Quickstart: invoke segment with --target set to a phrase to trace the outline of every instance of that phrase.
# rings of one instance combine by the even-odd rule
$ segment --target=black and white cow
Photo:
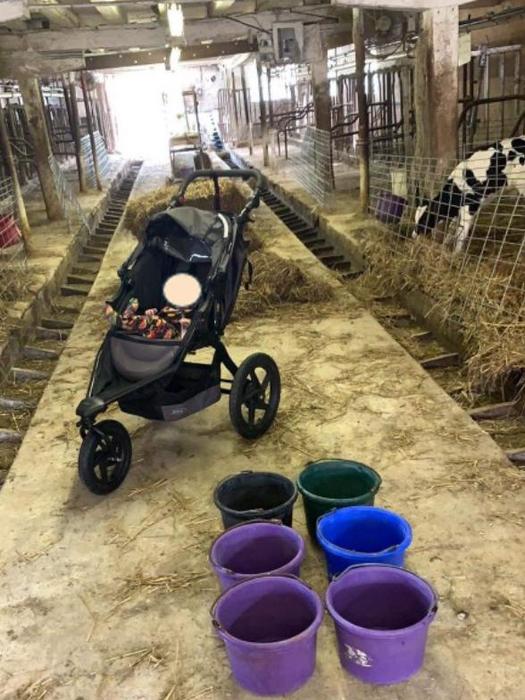
[[[525,196],[525,135],[502,140],[485,149],[476,151],[456,166],[437,195],[431,200],[427,200],[417,207],[415,218],[415,227],[411,237],[415,238],[420,234],[429,233],[443,220],[458,220],[454,231],[455,247],[456,252],[462,251],[476,213],[489,197],[505,187],[511,187],[518,190],[519,195]]]

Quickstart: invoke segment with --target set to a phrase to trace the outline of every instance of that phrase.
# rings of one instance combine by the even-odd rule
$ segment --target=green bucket
[[[311,539],[316,542],[316,526],[318,518],[331,510],[351,506],[373,505],[375,496],[381,484],[381,477],[375,470],[363,464],[353,461],[337,459],[326,459],[308,464],[298,477],[297,486],[303,498],[303,503],[308,531]]]

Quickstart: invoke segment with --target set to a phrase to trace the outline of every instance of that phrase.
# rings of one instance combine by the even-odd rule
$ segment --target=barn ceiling
[[[170,36],[167,17],[168,4],[142,0],[5,0],[0,6],[0,76],[12,76],[13,71],[38,73],[49,72],[51,64],[59,72],[85,67],[89,68],[135,65],[155,62],[173,46],[182,46],[182,60],[203,59],[253,50],[257,44],[257,34],[269,32],[274,22],[299,22],[325,25],[332,31],[345,27],[352,10],[331,5],[329,0],[178,0],[184,17],[184,38]],[[19,12],[15,19],[16,7]]]

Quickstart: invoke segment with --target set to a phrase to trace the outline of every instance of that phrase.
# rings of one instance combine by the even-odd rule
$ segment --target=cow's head
[[[511,146],[507,159],[507,164],[504,173],[506,177],[506,184],[510,187],[516,189],[521,196],[525,196],[525,139],[522,137],[512,139]]]
[[[416,203],[415,226],[412,232],[412,238],[415,239],[418,235],[427,231],[428,225],[430,199],[420,196],[419,188],[416,188],[415,205]]]

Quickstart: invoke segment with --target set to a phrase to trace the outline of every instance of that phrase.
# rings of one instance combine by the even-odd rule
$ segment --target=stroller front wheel
[[[115,420],[104,420],[90,428],[84,437],[79,454],[78,468],[80,478],[91,492],[98,495],[106,495],[118,488],[124,480],[131,464],[132,448],[130,437],[124,426]]]
[[[248,439],[255,439],[263,435],[271,426],[275,418],[279,406],[281,385],[278,367],[274,361],[269,355],[262,353],[256,353],[248,357],[243,361],[235,374],[230,395],[229,405],[231,421],[234,427],[241,436]]]

